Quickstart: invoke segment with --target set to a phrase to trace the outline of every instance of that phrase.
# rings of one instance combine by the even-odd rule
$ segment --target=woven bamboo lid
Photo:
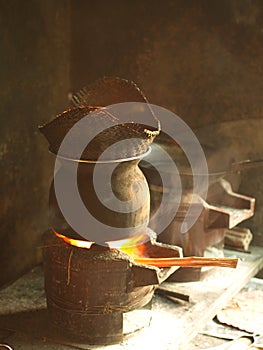
[[[84,136],[88,142],[82,153],[80,159],[90,161],[96,161],[104,151],[119,141],[125,141],[120,144],[119,148],[117,143],[107,155],[105,160],[113,160],[137,157],[144,154],[148,151],[149,146],[159,132],[159,126],[157,118],[153,115],[152,116],[156,121],[156,128],[136,122],[138,114],[147,113],[151,113],[146,98],[135,84],[126,80],[118,78],[102,78],[82,90],[74,96],[72,100],[75,107],[65,111],[57,116],[49,122],[39,127],[40,132],[45,136],[49,143],[49,147],[50,151],[64,157],[74,159],[79,158],[79,144]],[[115,109],[109,108],[104,106],[121,104],[125,110],[123,114],[115,113]],[[66,147],[60,148],[61,144],[65,137],[70,131],[70,144]],[[141,105],[131,104],[124,105],[123,102],[144,102],[144,112]]]

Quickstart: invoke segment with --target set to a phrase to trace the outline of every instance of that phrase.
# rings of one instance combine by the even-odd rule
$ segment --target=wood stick
[[[177,292],[170,290],[164,289],[160,287],[159,287],[155,290],[155,294],[156,294],[167,297],[174,297],[172,298],[183,300],[189,302],[190,300],[190,296],[182,293]]]
[[[236,268],[239,259],[235,258],[216,258],[196,257],[186,257],[182,258],[133,258],[136,263],[149,265],[161,268],[166,267],[178,266],[182,267],[186,267],[199,268],[207,266],[221,267]]]
[[[231,230],[226,230],[225,235],[225,247],[233,248],[233,247],[245,249],[243,250],[247,251],[248,249],[253,236],[249,229],[233,229]]]

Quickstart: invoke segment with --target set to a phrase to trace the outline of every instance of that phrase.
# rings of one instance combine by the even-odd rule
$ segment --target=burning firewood
[[[194,257],[186,257],[184,258],[136,258],[134,259],[136,263],[145,264],[161,268],[174,266],[187,267],[199,268],[207,266],[222,267],[235,268],[237,267],[238,259],[234,258],[216,258]]]

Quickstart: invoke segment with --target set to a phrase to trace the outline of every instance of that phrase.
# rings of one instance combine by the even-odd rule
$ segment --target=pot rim
[[[107,164],[118,163],[135,160],[141,159],[145,157],[151,153],[151,146],[149,146],[148,150],[145,152],[141,154],[135,156],[124,158],[115,159],[105,160],[95,160],[81,159],[77,159],[71,158],[57,154],[51,151],[50,152],[56,156],[56,158],[67,161],[70,161],[79,163],[98,164]]]

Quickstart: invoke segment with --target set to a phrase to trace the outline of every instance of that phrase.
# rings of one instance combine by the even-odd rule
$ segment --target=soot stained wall
[[[92,1],[78,0],[72,2],[72,58],[71,73],[72,89],[75,90],[103,75],[121,76],[136,81],[145,92],[151,102],[168,108],[176,113],[194,128],[214,122],[238,119],[263,117],[262,97],[263,85],[263,5],[261,0],[202,0],[140,1]]]
[[[67,103],[67,95],[69,83],[69,1],[42,1],[32,0],[24,1],[14,0],[10,1],[0,0],[0,7],[0,78],[0,174],[1,179],[0,194],[0,285],[17,277],[23,272],[38,262],[41,257],[40,236],[47,227],[48,223],[47,204],[48,189],[52,171],[52,158],[48,153],[46,143],[37,130],[37,125],[46,121],[64,108]]]

